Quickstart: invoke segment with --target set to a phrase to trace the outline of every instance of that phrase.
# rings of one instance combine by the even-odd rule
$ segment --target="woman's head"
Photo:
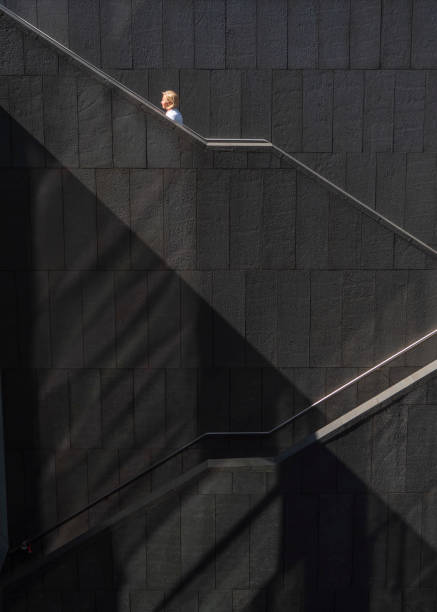
[[[179,98],[177,93],[172,90],[167,90],[162,92],[161,106],[166,111],[178,106],[179,102]]]

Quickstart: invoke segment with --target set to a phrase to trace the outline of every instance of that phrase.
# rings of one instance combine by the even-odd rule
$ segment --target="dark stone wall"
[[[347,612],[352,609],[364,612],[433,610],[437,602],[435,587],[437,564],[435,519],[436,455],[436,377],[325,444],[316,444],[275,466],[232,466],[208,469],[153,502],[125,517],[68,551],[3,594],[5,612],[33,612],[37,610],[151,611],[218,612],[281,612],[286,609],[295,612]]]
[[[4,19],[0,19],[0,46],[12,52],[0,55],[2,235],[0,265],[3,285],[1,363],[3,367],[11,534],[13,542],[53,524],[140,471],[153,460],[205,430],[259,429],[271,426],[434,327],[437,296],[436,261],[398,235],[271,156],[254,152],[205,152],[179,134],[171,123],[147,114]],[[301,427],[308,430],[385,387],[399,375],[430,360],[435,353],[428,347],[393,366]],[[69,539],[128,502],[120,494],[60,530],[56,544]],[[203,457],[203,449],[195,449],[145,481],[146,490],[192,465]],[[273,444],[275,451],[290,444],[295,433],[291,430]],[[231,456],[255,450],[243,444],[225,450]]]

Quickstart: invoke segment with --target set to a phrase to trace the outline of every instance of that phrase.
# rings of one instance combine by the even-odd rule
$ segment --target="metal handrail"
[[[415,341],[339,387],[301,411],[285,420],[271,429],[264,431],[236,431],[206,432],[198,436],[156,462],[132,478],[87,505],[49,528],[26,539],[19,545],[9,550],[9,555],[21,550],[31,553],[33,544],[100,503],[134,483],[176,456],[203,440],[215,438],[267,437],[282,429],[324,402],[328,400],[390,362],[423,343],[437,334],[437,329],[435,329]]]
[[[437,257],[437,250],[424,242],[354,196],[279,147],[266,139],[248,138],[206,138],[187,126],[179,124],[166,118],[164,113],[147,99],[141,96],[55,39],[38,28],[0,3],[0,13],[2,12],[24,28],[44,40],[70,59],[76,62],[106,84],[116,88],[138,105],[155,115],[158,120],[165,121],[173,129],[181,131],[198,143],[208,149],[217,150],[231,148],[239,149],[243,148],[264,150],[285,159],[313,179],[335,194],[350,201],[353,205],[358,207],[366,214],[386,226],[409,242],[413,243],[420,249],[433,257]]]

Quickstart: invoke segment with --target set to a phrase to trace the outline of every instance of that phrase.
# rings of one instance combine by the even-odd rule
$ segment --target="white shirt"
[[[171,109],[166,112],[166,116],[170,119],[182,125],[183,123],[183,118],[179,110],[175,108]]]

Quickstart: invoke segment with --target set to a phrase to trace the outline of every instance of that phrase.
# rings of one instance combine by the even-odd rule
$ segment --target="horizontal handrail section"
[[[26,539],[19,545],[9,550],[9,554],[22,550],[31,553],[33,544],[55,531],[62,526],[86,512],[105,500],[141,479],[151,472],[200,442],[209,439],[225,438],[229,439],[236,438],[261,438],[271,436],[292,423],[323,403],[332,398],[374,372],[422,344],[431,338],[437,335],[437,328],[428,333],[402,349],[391,355],[364,372],[350,380],[294,415],[288,418],[269,430],[261,431],[232,431],[206,432],[194,438],[189,442],[157,461],[134,477],[128,480],[69,516],[53,525],[53,526]]]
[[[39,37],[65,56],[90,72],[99,80],[121,92],[133,102],[144,110],[153,113],[157,119],[165,121],[170,127],[183,133],[205,148],[213,150],[240,149],[254,149],[266,151],[285,160],[333,193],[347,200],[363,212],[388,228],[432,257],[437,257],[437,250],[393,222],[386,217],[331,181],[327,179],[295,157],[266,139],[250,138],[206,138],[190,128],[168,119],[162,111],[148,100],[135,92],[58,41],[18,15],[0,3],[0,12],[9,17],[24,29]]]

